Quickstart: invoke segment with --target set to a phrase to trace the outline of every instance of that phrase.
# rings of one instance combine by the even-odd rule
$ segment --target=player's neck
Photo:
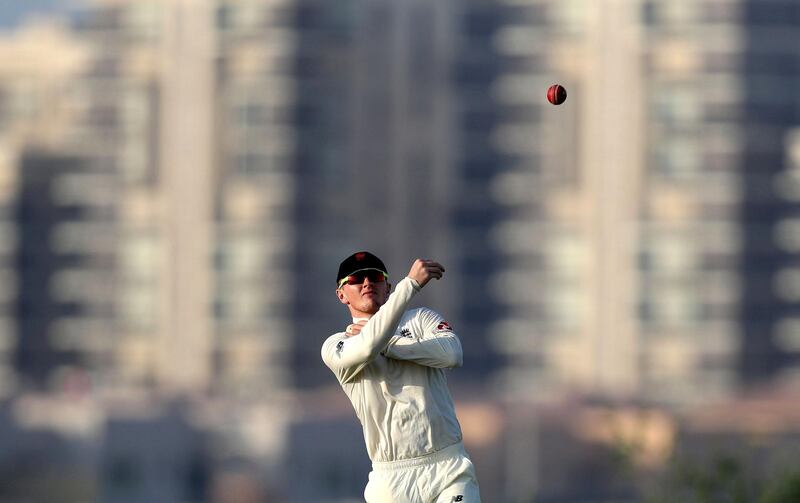
[[[350,311],[351,315],[354,320],[367,320],[374,316],[374,313],[370,313],[361,311],[354,309],[351,308]]]

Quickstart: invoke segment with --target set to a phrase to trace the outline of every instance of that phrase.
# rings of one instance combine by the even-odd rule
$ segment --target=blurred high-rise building
[[[17,330],[15,366],[22,385],[38,390],[71,383],[84,372],[106,372],[110,366],[108,361],[113,349],[114,305],[114,282],[108,280],[114,276],[115,198],[115,182],[113,173],[96,169],[84,159],[26,151],[19,162],[18,189],[13,219],[18,229],[17,251],[15,264],[17,291],[14,314]],[[96,190],[90,191],[83,190],[87,183],[93,185]]]
[[[17,253],[32,242],[4,241],[2,269],[16,278],[5,287],[1,347],[10,354],[30,354],[40,346],[67,347],[48,331],[72,327],[91,355],[99,386],[252,396],[333,382],[319,359],[319,345],[348,315],[333,295],[333,275],[340,259],[359,248],[384,256],[396,282],[417,255],[437,258],[448,266],[447,280],[423,291],[419,300],[444,313],[465,340],[466,359],[458,381],[484,382],[518,396],[546,397],[572,389],[679,402],[775,377],[797,367],[798,323],[796,212],[797,92],[785,82],[797,77],[796,9],[789,0],[750,1],[546,0],[450,1],[326,0],[97,0],[76,15],[72,32],[51,28],[49,37],[25,35],[3,42],[2,51],[50,50],[58,64],[2,59],[3,232],[24,237],[27,228],[52,235],[35,243],[56,257],[52,226],[80,227],[69,244],[103,273],[69,271],[46,283],[28,269],[13,270]],[[102,343],[74,319],[40,323],[22,344],[16,306],[26,305],[25,295],[57,300],[61,283],[84,291],[96,329],[109,332]],[[31,220],[13,218],[12,210],[60,177],[106,204],[102,218],[95,210]],[[565,84],[570,97],[558,108],[543,99],[548,84]],[[86,360],[53,359],[53,371]],[[48,122],[34,113],[37,107],[56,111]],[[21,153],[38,144],[21,171]],[[98,221],[110,229],[89,232]]]
[[[210,358],[213,334],[209,316],[211,272],[208,267],[211,229],[210,182],[212,174],[211,109],[193,105],[211,98],[213,40],[200,3],[190,8],[178,2],[97,2],[77,14],[74,23],[75,35],[90,48],[90,61],[72,84],[80,112],[63,142],[67,148],[79,150],[95,164],[114,175],[116,225],[114,239],[115,269],[105,281],[113,284],[114,327],[106,336],[111,341],[108,367],[92,380],[98,388],[110,391],[159,389],[168,392],[202,391],[210,386]],[[87,182],[83,191],[107,190]],[[192,43],[187,42],[187,31],[192,33]]]
[[[643,46],[645,84],[644,173],[641,198],[640,291],[639,317],[641,322],[643,391],[659,396],[683,399],[728,393],[742,386],[761,385],[798,371],[798,347],[784,341],[797,338],[798,288],[798,250],[787,237],[798,207],[792,184],[794,170],[788,155],[792,128],[797,126],[798,94],[790,83],[797,79],[798,37],[797,22],[800,10],[794,1],[773,0],[767,1],[697,2],[642,2],[639,18],[646,35]]]
[[[292,86],[280,73],[290,65],[291,35],[281,28],[286,4],[276,2],[149,1],[145,2],[96,1],[75,13],[71,33],[57,26],[22,30],[2,46],[7,55],[2,66],[4,182],[8,259],[4,263],[8,276],[2,347],[9,350],[9,376],[37,375],[37,389],[59,386],[53,379],[72,369],[87,370],[96,389],[153,391],[172,393],[218,392],[237,397],[279,393],[289,382],[285,352],[290,332],[285,304],[290,287],[291,203],[292,183],[287,165],[294,143],[289,121]],[[59,248],[103,256],[107,268],[93,275],[61,263]],[[54,307],[72,297],[94,297],[85,310],[102,313],[103,325],[83,323]],[[105,228],[94,224],[92,212],[71,211],[80,198],[104,203],[111,218]],[[45,209],[30,217],[34,205]]]
[[[493,178],[504,205],[517,200],[524,213],[502,226],[496,246],[521,262],[497,283],[499,292],[509,293],[521,314],[503,322],[491,336],[512,357],[506,380],[525,394],[573,388],[585,391],[640,396],[674,403],[728,394],[739,387],[762,383],[797,371],[797,248],[792,237],[796,205],[794,164],[797,91],[790,83],[797,77],[797,7],[794,2],[775,1],[519,1],[507,0],[498,5],[499,26],[492,35],[502,54],[498,63],[504,69],[496,87],[503,102],[543,104],[541,94],[550,82],[561,81],[571,93],[565,105],[556,110],[546,105],[538,107],[539,116],[499,131],[502,151],[530,153],[521,170]]]
[[[721,66],[742,72],[743,85],[734,108],[711,109],[707,114],[714,120],[732,115],[741,119],[742,156],[741,205],[738,213],[743,229],[741,281],[742,297],[739,319],[742,325],[742,338],[738,358],[741,379],[745,384],[767,382],[773,378],[796,378],[800,369],[800,250],[797,243],[798,217],[800,213],[800,193],[798,189],[797,129],[800,120],[800,94],[794,85],[800,76],[800,32],[797,28],[800,21],[800,5],[791,1],[756,2],[752,0],[729,10],[722,19],[743,22],[746,30],[741,56],[733,61],[729,59]],[[703,13],[714,21],[714,14]]]
[[[215,285],[216,361],[218,390],[230,394],[245,392],[248,396],[263,396],[286,389],[292,382],[289,351],[294,330],[289,313],[291,296],[297,285],[293,280],[293,259],[297,229],[293,226],[296,184],[291,161],[298,147],[292,114],[296,107],[295,82],[291,69],[295,54],[296,38],[289,26],[292,16],[291,2],[280,1],[225,1],[213,3],[214,29],[217,39],[213,106],[215,115],[216,172],[215,183]]]
[[[21,386],[40,389],[64,380],[66,368],[98,369],[107,359],[105,335],[113,321],[108,300],[111,284],[98,282],[113,267],[107,231],[113,231],[113,182],[80,152],[63,148],[63,137],[75,124],[76,111],[73,84],[88,59],[88,48],[78,40],[64,23],[40,22],[0,41],[0,162],[0,218],[2,222],[2,310],[0,323],[2,395],[12,394]],[[106,193],[92,193],[79,190],[88,181],[106,189]]]
[[[289,383],[287,349],[290,338],[286,302],[292,287],[289,261],[293,243],[290,221],[293,186],[288,163],[294,148],[294,133],[288,122],[293,101],[291,79],[287,74],[294,39],[283,26],[288,13],[285,2],[241,1],[100,2],[80,17],[79,32],[97,48],[97,66],[105,71],[93,100],[107,98],[117,120],[115,133],[106,146],[112,149],[122,181],[118,279],[119,379],[126,384],[180,392],[211,392],[233,397],[263,397],[282,390]]]
[[[484,379],[516,396],[548,397],[570,390],[680,402],[720,395],[779,376],[796,368],[796,306],[792,240],[791,157],[796,91],[784,83],[794,78],[795,31],[786,27],[797,14],[792,3],[780,0],[715,2],[620,0],[507,0],[495,2],[352,2],[341,4],[298,2],[300,109],[309,122],[298,124],[300,143],[298,215],[298,256],[313,282],[330,275],[338,259],[362,243],[384,253],[398,269],[416,252],[437,254],[449,265],[449,280],[425,293],[423,298],[452,318],[466,342],[466,364],[461,379]],[[300,290],[297,301],[300,329],[294,353],[298,362],[314,362],[319,336],[341,308],[324,295],[310,299]],[[562,82],[571,94],[564,106],[553,107],[543,99],[548,85]],[[326,369],[313,376],[304,364],[298,381],[321,382]]]
[[[347,309],[334,298],[334,275],[341,259],[363,248],[380,255],[388,265],[391,283],[403,279],[415,257],[435,258],[447,266],[447,280],[425,289],[415,303],[425,303],[450,318],[468,345],[465,379],[473,375],[475,382],[496,362],[495,353],[486,347],[485,329],[497,314],[494,302],[479,293],[493,269],[477,270],[474,255],[484,256],[488,225],[495,217],[484,196],[479,167],[460,150],[460,124],[464,113],[456,91],[459,62],[467,59],[459,34],[461,3],[449,1],[347,1],[335,3],[311,0],[296,2],[297,60],[297,130],[299,147],[296,161],[297,193],[297,250],[295,267],[300,285],[294,299],[296,385],[308,387],[332,382],[330,372],[319,363],[319,349],[324,338],[348,323]],[[487,104],[478,92],[473,107],[486,111]],[[463,175],[467,169],[476,177]]]

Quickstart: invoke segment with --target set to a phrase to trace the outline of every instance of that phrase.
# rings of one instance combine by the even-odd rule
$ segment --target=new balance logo
[[[451,500],[451,502],[462,502],[463,500],[463,495],[455,495]]]
[[[407,328],[402,328],[400,331],[400,335],[403,337],[410,338],[412,337],[411,331]]]

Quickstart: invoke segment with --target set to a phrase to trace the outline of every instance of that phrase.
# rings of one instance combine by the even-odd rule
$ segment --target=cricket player
[[[324,362],[334,373],[351,402],[362,425],[367,450],[373,466],[364,495],[367,503],[479,503],[480,498],[475,469],[462,444],[462,434],[446,381],[445,369],[462,366],[462,349],[459,339],[441,315],[428,308],[407,309],[410,299],[432,279],[441,279],[445,269],[436,261],[416,259],[406,277],[398,282],[392,295],[387,270],[380,258],[363,250],[348,257],[339,265],[336,295],[350,311],[354,322],[343,332],[334,334],[324,342],[321,353]]]

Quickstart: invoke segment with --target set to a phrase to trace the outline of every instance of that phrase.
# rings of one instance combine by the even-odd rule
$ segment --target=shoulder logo
[[[437,326],[437,330],[448,331],[452,331],[452,328],[449,323],[445,321],[441,321]]]
[[[344,345],[344,341],[339,341],[337,344],[336,349],[337,353],[341,351]]]
[[[405,327],[400,330],[400,336],[408,338],[411,338],[412,336],[410,329],[409,329]]]

